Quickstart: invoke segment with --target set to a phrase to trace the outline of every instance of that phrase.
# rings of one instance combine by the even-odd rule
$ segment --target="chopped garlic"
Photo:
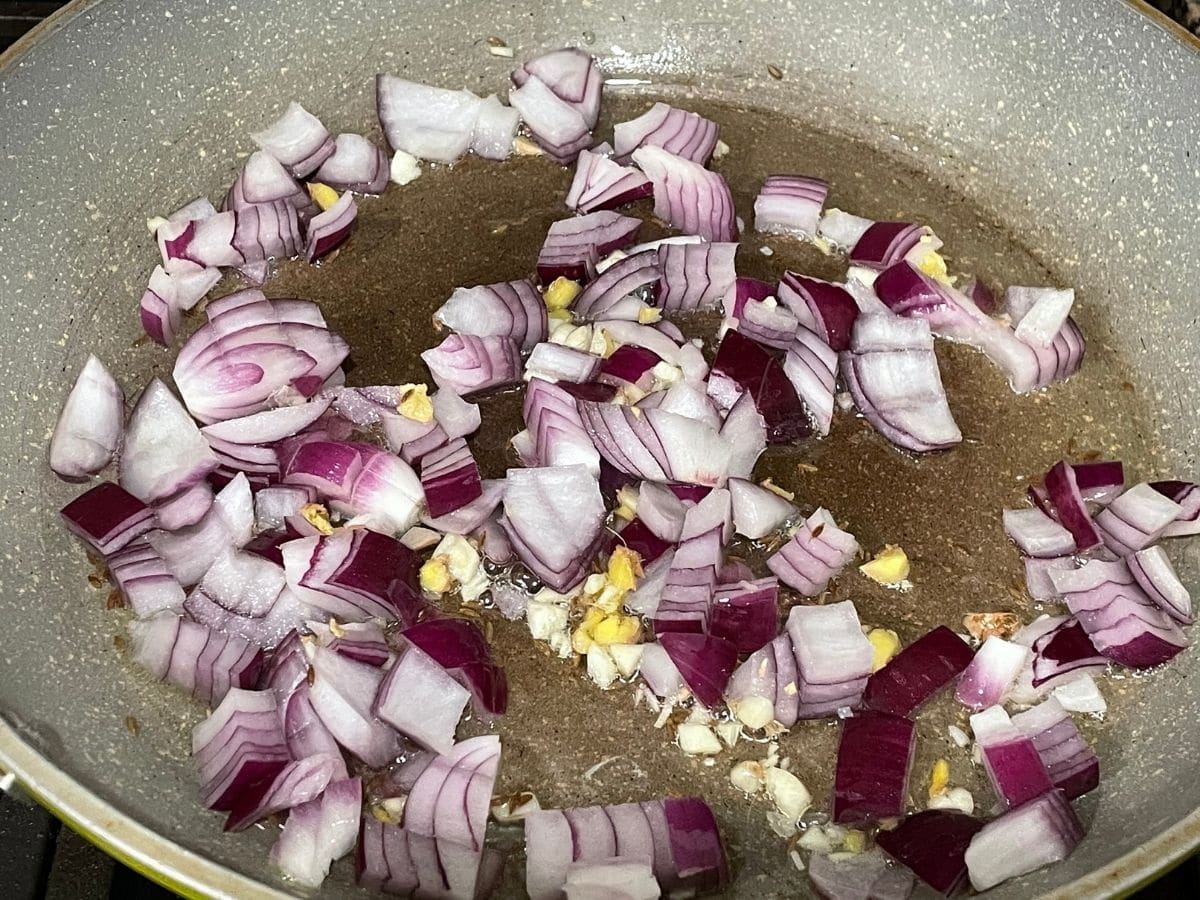
[[[970,613],[963,617],[963,626],[972,637],[982,641],[993,635],[1004,638],[1008,638],[1018,630],[1022,624],[1020,618],[1013,612],[993,612],[991,613]]]
[[[607,575],[609,582],[619,590],[627,592],[633,590],[637,584],[637,580],[644,574],[640,555],[635,551],[624,546],[617,546],[608,560]]]
[[[397,406],[397,412],[408,419],[422,423],[429,423],[433,421],[434,415],[434,409],[428,393],[428,386],[423,383],[403,385],[399,387],[401,399]]]
[[[769,257],[773,256],[775,251],[768,245],[763,245],[759,247],[759,252],[764,256]]]
[[[547,316],[553,328],[560,324],[565,323],[569,324],[573,322],[573,316],[569,310],[548,310]]]
[[[617,644],[629,644],[636,643],[639,635],[641,626],[640,619],[635,616],[616,614],[611,614],[604,617],[593,629],[592,638],[595,642],[602,645]]]
[[[169,220],[161,216],[155,216],[146,219],[146,227],[153,236],[162,226],[167,225]]]
[[[435,556],[426,561],[421,567],[419,573],[420,586],[427,595],[443,595],[454,588],[454,580],[450,575],[446,559],[442,557]]]
[[[719,753],[722,749],[722,744],[716,735],[707,725],[696,723],[685,723],[678,726],[676,733],[676,739],[679,746],[684,752],[690,755],[711,755]]]
[[[523,820],[531,813],[541,809],[538,799],[532,792],[522,791],[505,798],[493,797],[491,807],[491,814],[494,820],[501,824],[512,824]]]
[[[765,775],[766,792],[775,804],[780,813],[785,816],[795,825],[811,806],[812,799],[808,790],[798,777],[782,768],[772,767],[766,770]]]
[[[901,584],[908,579],[910,572],[910,564],[907,555],[903,549],[896,545],[887,544],[872,560],[860,566],[859,571],[868,578],[884,586],[893,586]]]
[[[540,593],[529,600],[526,615],[527,623],[532,637],[537,640],[550,640],[553,635],[562,633],[566,630],[568,622],[568,609],[560,603],[553,600],[543,600]]]
[[[681,367],[665,361],[659,361],[651,370],[653,381],[652,390],[657,391],[662,390],[685,379]]]
[[[462,599],[469,602],[476,600],[490,588],[490,582],[482,567],[482,561],[476,546],[463,536],[447,534],[439,543],[430,562],[441,559],[452,582],[457,583]],[[446,593],[444,589],[437,593]]]
[[[417,179],[422,174],[418,159],[414,156],[402,150],[396,150],[390,163],[390,180],[397,185],[406,185]]]
[[[876,672],[883,668],[898,652],[900,645],[899,637],[893,630],[881,628],[875,628],[868,633],[867,637],[872,647],[873,655],[871,671]]]
[[[645,306],[638,310],[638,322],[644,325],[653,324],[659,322],[662,318],[661,310],[655,307]]]
[[[571,323],[563,323],[553,329],[548,338],[549,342],[559,344],[573,349],[590,352],[595,340],[594,330],[591,325],[586,324],[580,325],[575,325]]]
[[[513,48],[506,46],[502,46],[488,45],[488,52],[492,55],[498,57],[510,59],[514,57],[514,52]]]
[[[716,732],[726,746],[731,747],[735,746],[741,735],[743,726],[740,722],[734,721],[724,721],[717,724],[715,727]]]
[[[623,678],[632,678],[638,671],[643,651],[643,644],[632,644],[614,643],[607,646],[607,652],[611,656],[618,671]]]
[[[795,500],[795,494],[775,484],[770,477],[760,482],[760,486],[789,501]]]
[[[795,822],[786,815],[775,810],[767,812],[766,818],[769,826],[774,833],[780,837],[785,838],[789,838],[796,833],[797,829]]]
[[[788,851],[788,855],[794,866],[798,871],[803,872],[806,868],[801,854],[797,848],[793,847]]]
[[[960,748],[966,748],[970,743],[970,738],[964,730],[957,726],[950,725],[947,730],[952,741]]]
[[[964,788],[952,788],[929,799],[928,808],[933,809],[950,809],[959,811],[969,815],[973,813],[975,806],[972,794]]]
[[[865,841],[866,835],[860,830],[852,829],[847,832],[842,844],[846,852],[854,854],[861,853],[865,847]]]
[[[422,526],[413,526],[400,537],[400,542],[410,549],[416,551],[423,550],[436,545],[442,537],[441,533]]]
[[[582,290],[582,286],[577,282],[560,275],[552,281],[543,294],[543,302],[549,310],[564,310],[570,307]]]
[[[829,853],[833,851],[834,845],[822,827],[818,825],[812,825],[805,829],[797,841],[797,846],[806,850],[822,853]]]
[[[727,143],[720,139],[718,139],[714,147],[712,154],[712,159],[720,159],[727,155],[730,151],[730,147]]]
[[[324,211],[328,210],[337,203],[339,196],[336,190],[328,185],[317,182],[309,182],[306,186],[308,192],[313,201]]]
[[[762,697],[752,696],[729,702],[729,707],[739,721],[747,728],[754,730],[765,728],[774,718],[774,705],[772,701]]]
[[[934,763],[931,769],[929,789],[928,792],[930,799],[944,792],[948,786],[950,773],[949,762],[943,758],[939,758]]]
[[[309,503],[300,508],[300,515],[323,535],[329,535],[333,533],[334,529],[330,519],[330,515],[325,506],[319,503]]]
[[[526,156],[537,156],[544,155],[543,149],[531,139],[523,135],[518,135],[513,141],[513,150],[517,155]]]
[[[376,819],[387,824],[397,825],[401,823],[408,796],[400,796],[384,799],[371,805],[372,816]]]
[[[612,657],[600,643],[594,643],[586,650],[586,667],[588,675],[594,683],[602,689],[608,689],[617,681],[620,674]]]
[[[624,485],[618,489],[616,496],[618,506],[614,511],[614,515],[627,521],[632,521],[636,516],[638,497],[637,489],[631,485]]]
[[[730,781],[734,787],[749,795],[757,794],[763,788],[765,781],[765,771],[763,766],[759,761],[747,760],[735,764],[730,771]]]

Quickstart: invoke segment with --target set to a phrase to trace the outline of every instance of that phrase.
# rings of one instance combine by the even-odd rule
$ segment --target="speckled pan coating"
[[[90,349],[113,362],[120,375],[144,374],[161,355],[130,347],[135,325],[129,311],[155,251],[143,219],[187,200],[186,186],[227,184],[237,165],[229,135],[266,121],[282,99],[299,96],[335,131],[360,121],[376,71],[387,70],[430,81],[498,90],[510,63],[480,52],[479,41],[500,34],[519,52],[588,40],[611,74],[690,84],[697,93],[776,110],[867,140],[929,171],[1012,226],[1057,271],[1094,299],[1107,300],[1112,333],[1098,336],[1138,361],[1161,402],[1159,424],[1177,470],[1195,477],[1200,401],[1196,339],[1200,162],[1200,56],[1163,22],[1122,3],[880,2],[617,3],[573,0],[528,4],[480,2],[154,2],[78,3],[8,55],[0,69],[0,294],[5,340],[0,350],[0,384],[5,385],[0,483],[3,561],[0,565],[0,764],[22,776],[48,801],[129,856],[169,870],[192,890],[234,897],[273,892],[244,879],[264,875],[266,836],[226,836],[196,815],[194,776],[179,750],[195,713],[170,703],[146,703],[141,737],[135,740],[123,725],[129,691],[159,691],[148,683],[133,686],[112,645],[112,623],[94,603],[81,603],[79,555],[52,515],[73,490],[47,477],[43,450],[64,385]],[[1013,897],[1057,890],[1061,896],[1105,895],[1131,887],[1200,841],[1200,697],[1192,683],[1199,654],[1193,648],[1135,722],[1123,722],[1131,749],[1106,792],[1089,839],[1069,861],[995,893]],[[1194,552],[1184,568],[1195,579],[1200,559]],[[768,62],[785,72],[782,81],[767,76]]]

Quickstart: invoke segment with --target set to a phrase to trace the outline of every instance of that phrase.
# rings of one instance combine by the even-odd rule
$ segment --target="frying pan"
[[[186,200],[201,186],[213,195],[232,177],[247,131],[270,119],[282,101],[299,97],[335,130],[363,128],[370,118],[372,75],[384,70],[447,86],[500,90],[509,64],[485,53],[481,41],[498,34],[523,53],[569,44],[588,44],[612,77],[651,79],[655,88],[777,112],[894,160],[894,172],[865,172],[862,191],[886,194],[896,171],[917,171],[1006,227],[1037,262],[1088,298],[1090,341],[1133,365],[1162,471],[1194,476],[1198,428],[1196,227],[1200,168],[1200,44],[1148,8],[1121,2],[1010,4],[1000,0],[698,3],[588,0],[519,4],[465,0],[239,2],[74,2],[10,50],[0,64],[0,296],[6,338],[0,348],[0,380],[6,394],[0,439],[0,769],[72,826],[117,857],[188,896],[281,897],[287,888],[266,870],[267,832],[228,836],[197,805],[186,739],[201,710],[135,674],[112,643],[119,626],[85,582],[88,567],[53,515],[73,491],[50,477],[43,456],[60,397],[89,350],[110,361],[129,386],[165,365],[163,355],[136,346],[135,302],[155,252],[143,219]],[[1068,861],[996,890],[996,896],[1100,896],[1127,892],[1188,855],[1200,839],[1200,704],[1193,647],[1104,730],[1105,778],[1087,839]],[[732,893],[771,896],[776,882],[742,880]],[[340,871],[321,896],[352,895],[348,874]],[[1199,574],[1194,554],[1181,562],[1185,581]],[[133,710],[142,725],[134,736],[125,723]],[[424,228],[437,210],[413,213]]]

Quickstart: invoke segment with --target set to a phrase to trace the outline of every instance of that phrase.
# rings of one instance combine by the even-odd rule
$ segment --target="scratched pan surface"
[[[143,221],[203,191],[218,197],[251,145],[245,136],[291,98],[301,99],[334,130],[372,129],[371,76],[384,70],[447,86],[500,91],[510,64],[485,52],[486,37],[500,35],[522,55],[568,43],[589,46],[612,77],[650,82],[607,91],[609,115],[636,114],[656,95],[688,103],[719,120],[734,151],[721,165],[747,218],[755,184],[773,169],[813,172],[834,182],[833,202],[875,217],[910,216],[934,225],[963,269],[983,272],[996,283],[1055,281],[1076,286],[1090,349],[1083,376],[1042,399],[1012,400],[991,370],[963,352],[941,351],[952,403],[971,443],[936,461],[904,462],[849,417],[827,443],[768,458],[763,470],[793,485],[806,505],[827,503],[871,546],[898,540],[917,558],[915,593],[898,598],[845,578],[836,591],[857,601],[866,621],[895,626],[905,639],[970,610],[1024,608],[1008,589],[1017,572],[994,512],[1067,447],[1120,454],[1140,472],[1196,477],[1196,234],[1200,65],[1195,44],[1117,0],[1080,5],[910,2],[681,4],[416,2],[180,3],[77,3],[11,52],[0,67],[0,290],[5,340],[0,347],[3,561],[0,565],[0,768],[108,850],[188,894],[253,897],[287,890],[266,868],[269,829],[229,837],[197,806],[187,736],[203,710],[136,673],[113,643],[124,622],[87,583],[88,567],[53,515],[73,491],[47,476],[43,447],[64,389],[89,350],[110,361],[131,391],[168,358],[139,345],[133,308],[156,253]],[[489,167],[473,159],[364,206],[359,235],[320,271],[287,266],[271,289],[317,298],[356,348],[355,383],[419,376],[414,354],[433,341],[428,315],[455,285],[525,274],[569,178],[538,159]],[[739,874],[730,896],[796,896],[808,890],[763,822],[764,808],[746,803],[723,783],[729,756],[710,769],[680,755],[624,691],[598,693],[565,664],[537,655],[516,626],[497,623],[497,646],[514,685],[513,712],[502,726],[505,788],[536,790],[546,805],[620,801],[699,789],[714,803]],[[1005,887],[997,896],[1089,896],[1129,889],[1187,853],[1200,839],[1195,652],[1163,672],[1106,684],[1113,711],[1102,728],[1087,722],[1106,769],[1101,793],[1080,807],[1092,833],[1069,861]],[[821,804],[826,802],[834,731],[821,723],[799,729],[784,745]],[[830,262],[777,240],[748,243],[738,270],[768,273],[789,265],[827,272]],[[512,402],[488,406],[483,462],[499,473]],[[956,713],[945,703],[921,723],[921,760],[952,751],[943,738]],[[322,895],[353,895],[349,867],[341,865]],[[1180,546],[1174,552],[1186,576],[1197,577],[1200,556]],[[962,752],[951,760],[958,781],[977,785]],[[519,859],[512,860],[502,895],[518,896]]]

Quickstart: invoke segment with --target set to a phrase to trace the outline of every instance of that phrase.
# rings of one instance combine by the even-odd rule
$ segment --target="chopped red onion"
[[[522,118],[537,141],[560,163],[567,164],[591,141],[591,131],[598,119],[602,88],[602,76],[590,54],[576,48],[565,48],[544,54],[526,62],[513,71],[512,78],[518,89],[509,93],[509,102],[520,111]]]
[[[861,681],[864,685],[871,670],[872,651],[870,643],[863,634],[854,604],[850,601],[842,601],[821,606],[793,606],[787,619],[787,630],[792,642],[800,679],[809,686],[838,685]],[[802,702],[805,685],[800,685]]]
[[[903,867],[889,866],[885,856],[874,848],[852,855],[844,853],[838,855],[815,852],[809,857],[808,874],[818,896],[828,900],[906,900],[911,895],[914,883],[913,874]]]
[[[503,715],[507,708],[507,680],[503,669],[494,662],[487,642],[478,625],[463,619],[440,618],[427,620],[408,626],[402,634],[408,642],[418,647],[470,690],[476,710],[482,716],[489,717]]]
[[[443,516],[458,510],[482,496],[482,489],[479,468],[464,438],[457,438],[424,455],[421,460],[421,485],[431,517]]]
[[[180,310],[167,299],[170,293],[165,285],[161,285],[148,287],[140,302],[140,317],[143,329],[148,337],[156,343],[166,347],[172,345],[181,323]],[[164,272],[162,277],[169,280],[169,276]],[[155,269],[156,274],[163,270],[159,267]]]
[[[585,428],[602,456],[620,471],[641,479],[665,482],[671,481],[710,486],[721,484],[727,475],[731,452],[731,446],[709,425],[680,415],[655,409],[642,410],[624,406],[584,402],[579,404],[579,411]]]
[[[619,347],[609,356],[602,361],[601,372],[597,378],[599,382],[619,388],[625,385],[633,385],[644,391],[649,389],[654,381],[653,368],[662,360],[656,353],[643,347],[626,344]]]
[[[310,620],[305,625],[321,645],[353,660],[388,670],[395,660],[395,655],[391,650],[382,626],[378,619],[364,622],[349,622],[337,625],[337,630],[331,625],[324,622]]]
[[[876,843],[889,856],[910,870],[935,890],[947,896],[953,896],[965,886],[967,878],[966,851],[972,839],[985,826],[982,821],[969,815],[949,810],[929,809],[904,818],[898,827],[890,830],[880,830],[876,836]]]
[[[643,482],[639,489],[637,507],[637,521],[644,523],[651,533],[661,540],[671,544],[676,543],[681,539],[687,507],[667,486],[653,482]]]
[[[1069,531],[1037,507],[1013,510],[1003,510],[1002,517],[1005,532],[1026,556],[1045,559],[1056,558],[1073,554],[1075,550],[1075,539]]]
[[[241,831],[264,818],[318,798],[334,777],[342,758],[321,754],[290,762],[271,780],[264,780],[249,787],[238,796],[224,827],[224,831]]]
[[[915,726],[910,720],[885,713],[865,712],[842,720],[832,805],[832,820],[838,824],[861,822],[903,815],[907,799],[908,778],[915,747]]]
[[[282,529],[285,519],[291,516],[298,515],[302,507],[317,500],[317,491],[309,486],[291,485],[276,485],[257,492],[254,496],[255,518],[255,530],[260,532]]]
[[[1120,461],[1101,461],[1072,464],[1080,491],[1085,500],[1103,505],[1108,503],[1124,490],[1124,475],[1123,466]]]
[[[227,211],[241,209],[254,204],[265,204],[280,200],[288,202],[300,212],[309,213],[314,209],[314,204],[307,192],[275,157],[262,149],[251,154],[224,198],[223,209]]]
[[[772,175],[765,180],[754,203],[755,221],[755,230],[759,232],[792,234],[803,237],[816,237],[823,206],[829,192],[829,184],[822,179],[806,176]]]
[[[731,497],[733,525],[736,532],[753,540],[759,540],[772,533],[797,514],[798,510],[794,505],[778,494],[742,478],[731,478],[727,484]]]
[[[1006,300],[1017,338],[1034,346],[1048,347],[1063,328],[1074,303],[1074,290],[1068,289],[1009,287],[1006,292]]]
[[[124,446],[120,462],[120,479],[124,488],[147,502],[162,500],[188,488],[205,478],[217,465],[217,460],[197,427],[173,393],[156,377],[144,390],[135,407],[125,431]]]
[[[758,410],[752,395],[748,391],[739,396],[726,415],[719,434],[732,447],[728,469],[730,477],[749,478],[760,455],[765,451],[767,444],[767,434],[765,420]]]
[[[726,317],[734,319],[739,318],[747,302],[754,300],[760,301],[775,295],[775,287],[769,283],[756,278],[744,277],[737,277],[721,300],[721,308]]]
[[[658,642],[644,644],[639,667],[639,672],[649,688],[658,698],[668,699],[676,697],[684,686],[682,677],[666,649]]]
[[[555,590],[564,591],[574,586],[582,578],[601,533],[606,513],[597,482],[584,465],[508,469],[503,501],[506,529],[521,560],[539,578]]]
[[[970,723],[976,742],[981,749],[984,765],[997,796],[1005,807],[1015,807],[1053,790],[1055,786],[1032,740],[1018,729],[1001,706],[993,706],[971,716]]]
[[[635,613],[651,618],[655,615],[664,588],[673,563],[674,551],[669,549],[646,565],[643,576],[639,581],[637,586],[625,599],[625,607]],[[646,660],[643,656],[642,665],[644,673]]]
[[[956,693],[956,698],[971,709],[980,710],[999,704],[1012,683],[1028,660],[1029,648],[993,635],[987,638],[962,673]]]
[[[1128,556],[1153,544],[1182,511],[1181,506],[1144,482],[1121,493],[1096,515],[1095,526],[1100,533],[1107,548],[1122,557]]]
[[[308,428],[324,415],[331,405],[331,400],[317,397],[305,403],[265,410],[246,416],[213,423],[202,428],[201,432],[207,438],[234,445],[251,444],[270,444],[296,434]]]
[[[1130,572],[1145,594],[1166,613],[1181,624],[1192,624],[1192,603],[1189,591],[1179,578],[1165,552],[1157,545],[1136,552],[1126,560]]]
[[[753,653],[774,639],[778,632],[778,582],[774,577],[721,585],[717,589],[710,612],[709,627],[712,634],[730,642],[740,654]]]
[[[443,533],[464,535],[472,533],[485,525],[501,502],[505,483],[503,479],[483,479],[480,484],[480,494],[476,499],[447,514],[434,518],[423,516],[422,520],[425,525]]]
[[[594,150],[585,150],[580,151],[577,161],[575,174],[565,200],[567,207],[582,214],[613,208],[653,195],[653,188],[649,179],[637,169],[621,165]]]
[[[411,82],[392,75],[381,74],[376,77],[376,109],[384,135],[391,149],[404,151],[416,157],[437,162],[453,163],[470,148],[482,104],[480,98],[466,90],[455,91]]]
[[[863,232],[849,252],[849,259],[852,265],[884,270],[897,263],[906,260],[916,262],[909,257],[916,251],[937,250],[942,244],[927,227],[905,222],[874,222]]]
[[[804,326],[800,325],[792,342],[788,345],[783,370],[803,404],[813,416],[817,433],[823,436],[828,434],[831,428],[835,399],[838,356],[818,334]]]
[[[182,607],[192,619],[212,630],[239,637],[264,649],[274,648],[293,630],[300,626],[313,614],[313,610],[301,602],[291,590],[282,589],[263,615],[255,616],[231,609],[206,594],[201,587],[190,592]]]
[[[292,101],[281,117],[265,129],[250,135],[256,144],[283,164],[294,177],[302,178],[314,172],[335,150],[334,140],[319,120],[298,103]]]
[[[1187,638],[1174,622],[1139,587],[1123,561],[1109,562],[1093,558],[1077,569],[1066,571],[1051,571],[1051,577],[1055,586],[1098,651],[1118,663],[1137,668],[1154,666],[1173,658],[1187,645]]]
[[[371,709],[384,674],[376,667],[355,661],[315,642],[304,643],[304,652],[312,672],[308,689],[312,706],[324,725],[340,745],[369,766],[381,767],[392,763],[400,752],[400,740],[392,728],[375,717]]]
[[[322,884],[332,863],[353,850],[358,837],[362,800],[362,785],[360,777],[339,779],[328,785],[321,797],[292,808],[282,831],[271,851],[270,860],[288,879],[304,887],[315,888]]]
[[[518,345],[510,338],[453,334],[446,337],[437,347],[423,352],[421,356],[440,387],[464,395],[516,383],[520,380],[521,362]]]
[[[120,550],[156,526],[154,511],[114,482],[103,482],[63,506],[61,514],[65,527],[98,553],[105,556]]]
[[[1200,533],[1200,485],[1189,482],[1175,481],[1151,482],[1151,487],[1178,503],[1182,509],[1175,520],[1163,530],[1163,537],[1187,536]]]
[[[649,854],[643,858],[633,860],[618,856],[606,859],[572,864],[568,870],[563,888],[566,900],[603,900],[610,897],[618,897],[622,900],[657,900],[661,895],[660,887],[654,877]]]
[[[547,310],[540,295],[529,280],[519,280],[478,286],[456,288],[449,298],[434,314],[434,319],[459,334],[482,336],[508,337],[517,342],[522,350],[528,351],[548,336]]]
[[[699,701],[707,707],[716,708],[721,702],[724,690],[736,665],[739,648],[732,642],[715,634],[693,634],[678,632],[669,632],[659,635],[659,641],[678,670],[685,683]]]
[[[505,160],[511,155],[513,142],[520,123],[520,114],[516,109],[502,104],[494,94],[485,98],[480,105],[472,134],[470,149],[480,157],[493,160]]]
[[[945,449],[960,442],[963,438],[948,404],[928,327],[920,320],[906,320],[888,313],[859,316],[854,326],[850,350],[841,355],[841,369],[856,405],[873,426],[899,447],[917,452]]]
[[[705,242],[690,244],[673,243],[661,245],[657,251],[662,271],[662,288],[658,303],[665,311],[689,311],[715,308],[734,286],[736,276],[735,269],[736,242]]]
[[[1063,791],[1051,791],[987,823],[971,841],[965,856],[971,883],[976,890],[984,891],[1009,879],[1030,873],[1043,866],[1067,858],[1084,836],[1085,832]]]
[[[355,444],[327,441],[314,441],[302,446],[288,463],[284,471],[284,482],[312,485],[338,509],[351,515],[366,517],[364,522],[382,531],[403,532],[416,523],[423,496],[421,483],[410,467],[399,457],[369,444]]]
[[[1044,481],[1048,499],[1053,508],[1056,518],[1073,536],[1077,550],[1084,553],[1103,544],[1103,538],[1093,521],[1080,491],[1074,469],[1064,461],[1059,461],[1047,472]]]
[[[938,626],[902,650],[881,669],[871,674],[863,695],[864,707],[897,715],[909,716],[939,691],[962,673],[972,661],[973,654],[968,644],[946,626]]]
[[[578,402],[561,386],[539,378],[529,380],[523,404],[523,414],[530,440],[531,456],[529,462],[536,466],[560,466],[583,464],[594,477],[599,473],[600,456],[586,430],[578,409]]]
[[[764,346],[779,350],[787,349],[795,340],[800,324],[795,315],[772,298],[760,301],[749,300],[743,305],[740,318],[731,326],[747,337]]]
[[[1086,676],[1091,672],[1101,672],[1107,668],[1108,660],[1096,648],[1078,620],[1071,616],[1043,616],[1023,628],[1012,637],[1013,642],[1030,648],[1030,655],[1009,692],[1008,698],[1020,703],[1033,703],[1056,687]]]
[[[237,474],[214,498],[212,507],[196,525],[174,532],[155,531],[147,535],[147,540],[161,556],[168,570],[185,587],[198,583],[212,563],[222,554],[231,548],[243,546],[251,539],[253,527],[253,502],[249,484],[244,474]]]
[[[201,780],[201,802],[207,809],[230,811],[240,795],[259,782],[273,779],[289,762],[289,751],[285,741],[275,695],[270,691],[253,691],[234,687],[228,691],[209,716],[192,729],[192,752]]]
[[[185,597],[182,587],[169,571],[156,551],[146,541],[136,541],[105,559],[113,583],[121,592],[126,604],[138,618],[145,618],[166,610],[171,610],[177,613],[182,610]]]
[[[448,753],[439,755],[421,772],[409,793],[405,808],[405,828],[413,833],[445,839],[476,851],[482,850],[486,823],[501,753],[499,736],[485,735],[465,740],[455,745]]]
[[[183,619],[171,613],[163,613],[147,619],[130,622],[129,627],[135,660],[155,677],[176,685],[211,704],[219,703],[231,687],[250,688],[256,683],[263,660],[263,649],[238,637],[220,634],[200,624]]]
[[[633,161],[654,183],[655,215],[684,232],[699,235],[709,241],[735,241],[737,237],[736,213],[731,192],[724,178],[696,163],[654,146],[643,146],[632,152]]]
[[[797,530],[789,541],[767,560],[767,567],[785,583],[805,596],[814,597],[822,593],[831,581],[858,553],[859,546],[853,535],[839,528],[829,512],[819,507]]]
[[[453,746],[455,728],[470,698],[470,692],[429,656],[414,646],[406,650],[396,665],[388,672],[380,686],[373,709],[376,716],[422,746],[437,753],[449,753]]]
[[[614,125],[613,133],[614,151],[619,158],[627,158],[640,147],[653,146],[702,166],[708,163],[719,138],[719,125],[693,112],[673,107],[658,101],[651,108],[637,118]]]
[[[873,220],[857,216],[835,208],[831,208],[825,211],[818,226],[818,235],[836,247],[849,251],[869,228],[874,224]]]
[[[1063,790],[1068,800],[1073,800],[1099,786],[1100,774],[1099,760],[1075,725],[1069,714],[1056,697],[1052,696],[1037,706],[1013,716],[1011,721],[1034,745],[1055,787]]]
[[[535,346],[525,365],[524,379],[529,380],[534,378],[552,383],[563,382],[574,384],[592,382],[599,374],[602,361],[600,357],[585,351],[554,343],[544,342]]]
[[[311,263],[324,256],[342,244],[350,235],[357,217],[357,207],[350,192],[346,191],[330,208],[313,217],[309,223],[305,253],[306,260]]]
[[[645,251],[630,255],[605,268],[597,278],[585,287],[572,306],[572,311],[577,318],[585,321],[602,318],[620,318],[618,311],[631,296],[636,302],[637,308],[644,308],[645,303],[654,301],[659,292],[659,282],[662,274],[659,263],[659,255],[654,251]]]
[[[381,194],[387,186],[390,173],[390,161],[385,151],[360,134],[342,133],[336,137],[334,154],[324,161],[313,177],[314,180],[339,190],[368,194]]]
[[[585,283],[595,276],[597,263],[613,251],[627,247],[635,241],[641,225],[641,220],[604,210],[573,218],[558,220],[550,226],[537,261],[537,276],[546,285],[559,276]]]
[[[767,426],[767,440],[772,443],[788,443],[808,436],[812,430],[812,416],[798,396],[779,361],[765,348],[736,331],[728,331],[723,337],[717,351],[708,385],[708,392],[722,408],[729,409],[743,391],[751,395]]]
[[[707,394],[703,383],[695,383],[684,380],[676,382],[664,390],[654,392],[641,400],[635,405],[640,409],[654,409],[683,416],[704,423],[718,432],[722,426],[722,416],[711,399]]]

